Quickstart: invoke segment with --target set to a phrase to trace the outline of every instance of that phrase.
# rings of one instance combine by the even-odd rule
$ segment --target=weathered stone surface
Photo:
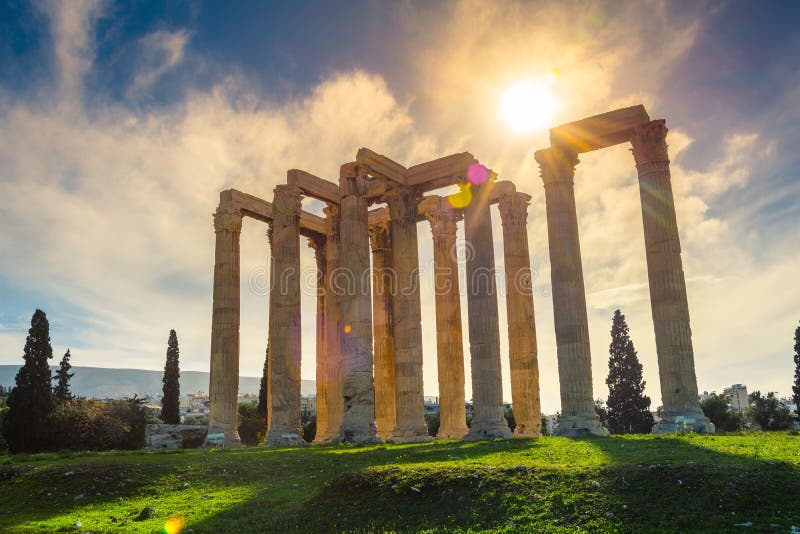
[[[341,228],[340,259],[341,272],[345,278],[345,287],[339,300],[343,326],[341,346],[342,356],[341,362],[343,390],[343,414],[341,440],[358,443],[379,441],[376,432],[374,404],[371,292],[369,272],[370,266],[370,253],[368,231],[367,168],[357,169],[352,163],[342,166],[340,185],[342,191],[341,212],[342,221]]]
[[[469,247],[466,265],[468,313],[474,412],[468,439],[509,438],[513,436],[503,415],[503,405],[497,294],[490,205],[489,199],[492,193],[493,183],[489,180],[482,185],[473,187],[473,201],[464,209],[464,221],[466,241]]]
[[[441,439],[462,439],[469,431],[466,425],[465,390],[465,377],[460,299],[456,241],[457,222],[462,219],[462,214],[441,197],[430,198],[426,200],[426,216],[431,226],[433,241],[435,278],[434,287],[436,311],[437,355],[439,390],[440,425],[436,438]]]
[[[145,449],[150,450],[169,450],[183,448],[198,448],[203,446],[206,442],[206,438],[209,433],[221,433],[225,430],[220,427],[210,427],[206,425],[178,425],[156,424],[148,424],[145,428]]]
[[[422,368],[423,359],[422,348],[421,313],[417,229],[417,193],[413,188],[395,187],[383,197],[390,209],[391,247],[396,286],[392,290],[392,322],[395,375],[395,390],[396,422],[390,440],[397,442],[424,442],[434,439],[428,433],[424,417],[424,398]]]
[[[704,415],[699,405],[686,287],[681,257],[681,250],[672,190],[666,140],[667,129],[664,120],[655,120],[636,129],[631,139],[639,180],[652,313],[655,332],[664,416],[664,420],[655,425],[654,432],[673,433],[676,429],[676,419],[693,421],[692,425],[697,432],[714,432],[714,426]]]
[[[513,411],[516,424],[514,431],[515,437],[541,437],[541,419],[537,349],[532,280],[527,229],[527,210],[531,197],[525,193],[515,192],[501,196],[499,202],[499,208],[503,229],[504,253],[504,262],[506,277],[506,292],[509,356]]]
[[[214,216],[214,224],[216,236],[210,367],[210,416],[211,424],[222,428],[226,436],[226,446],[235,446],[241,443],[238,433],[238,404],[240,300],[240,238],[242,223],[242,212],[235,206],[221,204]]]
[[[299,444],[302,440],[302,429],[300,421],[301,389],[300,367],[301,355],[299,228],[301,191],[298,187],[290,185],[280,185],[275,188],[273,210],[271,270],[274,283],[270,293],[269,337],[270,349],[268,376],[269,381],[268,394],[269,416],[266,444],[279,446]]]
[[[343,412],[343,392],[341,360],[341,343],[344,326],[341,321],[340,302],[342,290],[337,279],[340,265],[340,210],[338,205],[329,202],[324,210],[326,215],[326,289],[324,326],[325,330],[325,368],[324,375],[326,384],[321,391],[323,396],[320,398],[318,389],[317,405],[319,410],[320,403],[324,404],[325,417],[318,420],[315,442],[324,443],[338,440],[341,435]]]
[[[378,436],[383,440],[390,438],[396,424],[395,375],[395,365],[392,320],[392,299],[395,283],[395,272],[393,268],[390,231],[388,221],[370,225],[370,240],[373,258],[373,319],[374,343],[375,414]]]
[[[567,436],[575,436],[587,434],[607,435],[608,431],[600,423],[594,408],[587,311],[580,249],[574,191],[574,166],[579,162],[575,154],[551,148],[536,152],[536,159],[539,164],[545,191],[554,315],[562,410],[558,433]]]

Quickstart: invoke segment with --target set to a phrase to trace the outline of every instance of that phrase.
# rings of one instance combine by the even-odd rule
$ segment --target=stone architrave
[[[395,375],[395,364],[392,327],[392,296],[394,288],[394,274],[391,245],[391,234],[388,222],[381,222],[370,226],[370,237],[373,259],[373,314],[374,348],[375,412],[378,436],[384,441],[390,438],[396,424]]]
[[[464,210],[464,222],[467,250],[466,273],[471,370],[473,389],[473,416],[468,439],[507,438],[513,437],[503,413],[503,404],[497,293],[490,206],[490,198],[494,183],[490,180],[479,186],[472,186],[473,199]]]
[[[395,187],[383,196],[389,207],[390,217],[392,260],[396,283],[392,297],[392,323],[395,372],[396,423],[390,439],[396,442],[425,442],[434,439],[428,433],[424,417],[424,400],[422,366],[423,362],[422,347],[421,312],[417,230],[418,194],[413,188]]]
[[[221,204],[214,215],[214,225],[216,236],[212,319],[209,393],[210,399],[210,424],[223,429],[226,446],[239,446],[241,442],[238,432],[238,410],[240,295],[240,237],[242,226],[242,213],[238,208]]]
[[[338,268],[340,264],[340,210],[338,205],[329,202],[324,209],[326,238],[325,242],[326,258],[325,284],[326,294],[324,305],[325,353],[325,369],[323,373],[326,383],[322,398],[317,397],[317,410],[322,402],[327,417],[317,421],[317,434],[314,442],[324,443],[336,441],[341,437],[343,410],[343,394],[341,358],[341,339],[343,327],[340,314],[339,301],[346,286],[339,283],[337,276],[340,272]]]
[[[562,409],[558,434],[566,436],[579,436],[588,434],[607,435],[608,431],[600,423],[594,408],[590,348],[585,294],[574,192],[574,168],[578,161],[577,154],[553,148],[536,151],[535,156],[540,168],[545,191],[554,317]]]
[[[317,279],[316,336],[316,377],[315,381],[316,389],[316,429],[327,429],[328,423],[328,405],[326,401],[327,397],[328,381],[327,373],[328,365],[328,352],[326,348],[325,302],[329,295],[327,269],[326,240],[325,236],[317,234],[308,238],[309,246],[314,250],[316,263]]]
[[[301,363],[300,274],[299,244],[300,234],[301,189],[290,185],[278,185],[274,191],[272,235],[272,278],[274,283],[270,295],[271,300],[269,321],[270,337],[269,379],[268,398],[270,420],[265,444],[279,446],[304,444],[300,419],[301,393],[300,367]]]
[[[449,205],[446,200],[439,198],[437,207],[428,211],[425,215],[431,226],[433,240],[435,279],[435,296],[440,422],[437,439],[463,439],[469,431],[466,423],[464,355],[463,348],[459,282],[456,242],[457,222],[463,218],[461,212]]]
[[[671,181],[666,139],[667,130],[664,119],[652,121],[635,129],[631,141],[639,179],[652,314],[655,332],[664,415],[663,420],[654,426],[653,431],[659,433],[675,433],[677,420],[692,424],[696,432],[714,432],[714,425],[704,415],[699,405],[685,278],[682,266],[681,251]]]
[[[498,205],[503,228],[504,260],[506,280],[509,356],[513,413],[516,425],[514,431],[515,437],[541,437],[541,420],[538,365],[533,293],[527,229],[527,210],[531,197],[521,191],[500,196]]]
[[[342,338],[343,418],[341,439],[349,442],[362,443],[380,441],[376,434],[374,399],[371,298],[370,259],[367,186],[368,182],[368,168],[358,168],[353,164],[347,164],[342,167],[340,178],[341,202],[341,221],[340,268],[343,276],[349,281],[340,298],[341,317],[343,324]]]

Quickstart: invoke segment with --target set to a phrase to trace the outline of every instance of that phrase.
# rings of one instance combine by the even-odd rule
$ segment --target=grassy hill
[[[0,457],[0,532],[157,532],[178,515],[186,520],[186,532],[325,532],[356,531],[565,532],[579,530],[619,532],[642,531],[714,531],[787,532],[800,525],[800,436],[776,433],[729,436],[614,437],[575,440],[564,438],[478,442],[438,442],[418,445],[336,446],[311,446],[300,449],[241,448],[237,450],[23,455]],[[136,521],[137,516],[146,506],[154,509],[152,518]]]

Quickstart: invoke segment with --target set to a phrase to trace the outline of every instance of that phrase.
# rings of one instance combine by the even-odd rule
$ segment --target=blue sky
[[[268,198],[288,168],[299,167],[329,178],[364,145],[409,165],[466,149],[533,196],[528,230],[537,277],[536,316],[545,411],[559,408],[542,190],[532,152],[547,145],[547,130],[515,135],[498,117],[501,92],[520,80],[560,72],[552,90],[559,103],[554,124],[642,102],[653,117],[666,117],[687,278],[700,389],[717,389],[735,382],[788,394],[793,330],[800,319],[797,244],[800,240],[800,158],[794,145],[800,122],[800,6],[790,2],[506,2],[131,2],[7,2],[0,5],[0,328],[0,364],[19,363],[28,321],[36,306],[48,311],[56,354],[71,346],[75,364],[160,369],[170,327],[178,329],[184,369],[208,369],[213,232],[210,218],[219,190],[234,187]],[[635,172],[627,145],[581,157],[576,183],[589,308],[596,396],[603,397],[610,316],[618,306],[626,314],[644,365],[649,394],[658,402],[659,394]],[[243,233],[242,372],[253,376],[260,371],[265,339],[266,299],[246,286],[269,261],[263,227],[248,222]],[[432,297],[423,293],[426,394],[437,388]],[[304,316],[304,378],[313,378],[313,318]],[[420,225],[420,258],[430,260],[429,231]],[[311,251],[303,249],[303,265],[311,266]],[[313,299],[304,296],[304,310],[313,310]]]

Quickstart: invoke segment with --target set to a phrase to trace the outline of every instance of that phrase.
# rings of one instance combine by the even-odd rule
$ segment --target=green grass
[[[440,442],[416,445],[340,446],[311,446],[300,449],[246,448],[218,451],[76,453],[0,456],[0,532],[160,532],[168,518],[181,514],[192,532],[275,532],[426,531],[430,532],[525,531],[715,531],[788,532],[793,525],[800,527],[800,436],[781,433],[724,436],[617,437],[574,440],[563,438],[477,442]],[[136,522],[136,515],[147,506],[156,509],[153,518]]]

